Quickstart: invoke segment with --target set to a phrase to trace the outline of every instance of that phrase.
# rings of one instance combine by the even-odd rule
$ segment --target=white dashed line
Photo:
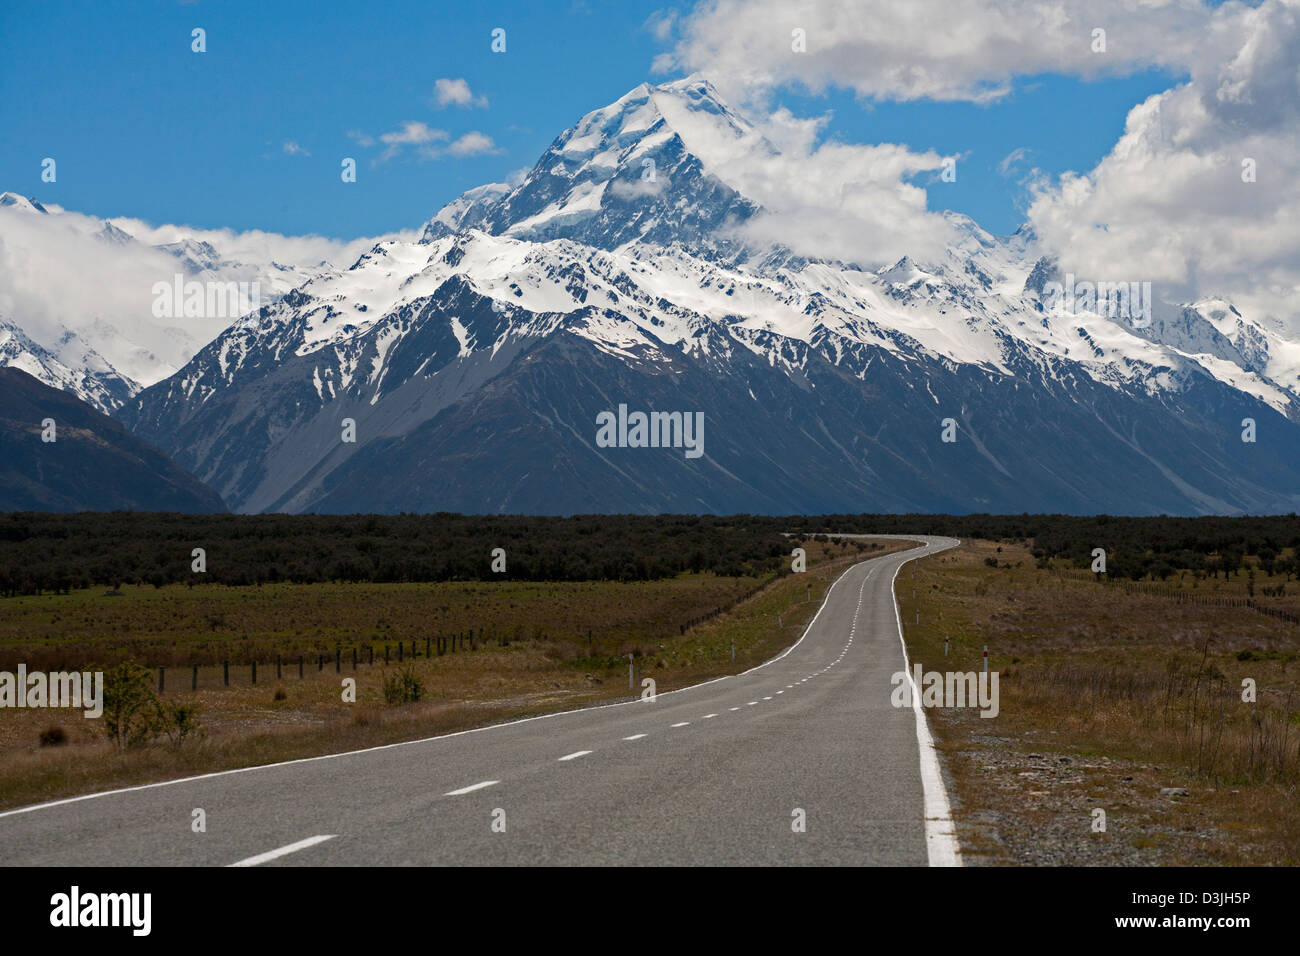
[[[676,728],[681,727],[688,726],[690,722],[686,721],[676,723],[670,726]]]
[[[569,761],[592,753],[592,750],[580,750],[558,758],[558,761]]]
[[[641,734],[636,734],[622,738],[627,741],[634,741],[643,738],[648,735],[643,733]]]
[[[711,713],[703,716],[701,719],[710,719],[719,715],[715,713]]]
[[[492,786],[500,782],[496,780],[487,780],[462,788],[447,792],[444,796],[457,796],[462,795]]]
[[[254,856],[229,864],[230,867],[252,867],[276,859],[334,838],[336,835],[318,835]]]

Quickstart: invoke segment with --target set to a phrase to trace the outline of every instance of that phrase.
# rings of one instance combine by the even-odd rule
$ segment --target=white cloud
[[[420,153],[429,159],[434,152],[430,144],[448,139],[449,135],[446,131],[430,127],[421,121],[406,121],[399,129],[381,134],[377,139],[387,147],[379,158],[378,162],[384,162],[403,151],[406,146],[420,147]]]
[[[1267,0],[1254,10],[1233,4],[1219,11],[1204,43],[1204,58],[1193,67],[1190,82],[1150,98],[1130,111],[1122,137],[1094,170],[1037,186],[1028,217],[1043,242],[1057,253],[1064,269],[1105,279],[1131,276],[1158,284],[1157,295],[1172,302],[1221,295],[1259,316],[1271,315],[1300,330],[1300,69],[1300,3]],[[1253,160],[1257,181],[1243,182],[1243,160]]]
[[[950,224],[942,215],[928,210],[926,190],[908,181],[913,177],[942,169],[944,156],[932,151],[919,153],[895,144],[859,145],[831,141],[816,143],[825,120],[801,120],[780,109],[756,128],[754,135],[771,143],[775,150],[756,146],[739,152],[717,167],[718,174],[763,207],[764,212],[745,224],[741,233],[757,243],[781,243],[801,254],[832,257],[872,267],[892,262],[906,254],[921,258],[938,257],[955,238]]]
[[[1090,78],[1159,66],[1181,69],[1196,59],[1211,13],[1199,0],[997,0],[907,0],[713,0],[702,4],[678,26],[679,39],[673,50],[656,59],[657,70],[705,71],[726,96],[753,98],[780,86],[796,84],[818,93],[830,87],[850,88],[866,99],[994,101],[1010,93],[1014,78],[1042,73],[1064,73]],[[1106,51],[1094,52],[1093,29],[1105,29]],[[794,30],[803,30],[805,52],[794,52]]]
[[[500,151],[495,145],[491,137],[478,131],[470,131],[459,137],[447,147],[447,152],[459,157],[490,154],[496,153]]]
[[[434,101],[439,108],[443,108],[449,105],[484,108],[489,105],[486,97],[481,95],[475,96],[466,80],[462,78],[455,79],[445,78],[435,80]]]
[[[1029,156],[1030,152],[1026,147],[1018,147],[1010,152],[999,162],[998,167],[999,172],[1005,177],[1010,176],[1016,168],[1027,161]]]
[[[384,133],[375,138],[354,130],[347,134],[365,148],[381,142],[386,148],[374,162],[381,163],[401,154],[409,148],[413,148],[420,159],[425,160],[437,159],[445,156],[466,157],[499,153],[500,151],[490,136],[476,130],[465,133],[453,140],[446,130],[431,127],[420,121],[407,121],[395,130]]]
[[[60,344],[69,329],[122,373],[147,386],[172,373],[230,324],[229,318],[158,319],[152,315],[154,283],[171,281],[181,268],[178,258],[152,247],[188,239],[211,244],[227,265],[220,275],[222,281],[259,281],[262,300],[290,289],[323,261],[344,269],[378,241],[373,236],[343,241],[319,236],[288,236],[260,231],[211,230],[178,225],[153,225],[137,219],[115,218],[112,225],[132,237],[132,242],[107,241],[96,236],[104,227],[104,221],[47,204],[48,216],[10,208],[0,208],[0,314],[13,319],[33,340],[74,363],[81,357],[64,351],[81,349],[77,340]],[[418,233],[408,231],[400,236],[413,239]]]
[[[295,141],[286,141],[283,145],[283,150],[286,154],[293,155],[301,155],[310,157],[310,153]]]
[[[1094,170],[1048,179],[1035,171],[1028,218],[1045,247],[1078,275],[1159,282],[1158,296],[1175,302],[1222,295],[1259,317],[1272,316],[1300,328],[1300,0],[1263,0],[1250,6],[1236,0],[1212,7],[1201,0],[908,0],[707,0],[673,27],[674,47],[656,60],[656,69],[702,70],[729,100],[761,106],[780,88],[848,88],[867,100],[962,100],[987,104],[1009,95],[1018,79],[1051,73],[1089,79],[1161,68],[1178,77],[1173,88],[1132,108],[1120,140]],[[825,179],[829,195],[851,197],[845,204],[830,203],[824,236],[813,227],[794,229],[811,247],[853,248],[851,218],[862,211],[861,242],[882,226],[883,212],[899,217],[886,230],[922,242],[933,238],[937,218],[904,179],[933,160],[896,147],[827,146],[805,150],[803,167],[758,177],[771,203],[786,200],[795,219],[806,218],[801,208],[826,206],[807,184]],[[863,162],[892,156],[905,177],[896,190],[874,170],[862,181],[842,157],[855,155]],[[1028,157],[1015,149],[999,165],[1006,176]],[[791,31],[805,30],[807,53],[793,52]],[[1256,182],[1242,182],[1242,161],[1255,160]],[[1096,29],[1105,29],[1105,52],[1094,52]],[[781,168],[778,161],[761,160],[755,170]],[[1087,116],[1079,116],[1080,135],[1086,135]]]
[[[667,42],[671,35],[678,20],[678,12],[674,9],[654,11],[643,23],[643,28],[649,32],[660,42]]]

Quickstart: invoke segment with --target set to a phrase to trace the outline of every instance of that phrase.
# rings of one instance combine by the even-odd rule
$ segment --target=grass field
[[[759,578],[693,574],[652,582],[370,584],[126,587],[115,597],[102,590],[5,599],[0,624],[0,671],[24,661],[30,670],[107,667],[126,659],[166,671],[164,701],[197,706],[203,738],[118,751],[107,742],[102,723],[67,711],[0,710],[0,806],[14,806],[102,788],[381,744],[631,696],[627,655],[632,654],[638,682],[651,677],[660,692],[756,666],[793,642],[819,604],[830,580],[852,561],[906,547],[894,540],[867,545],[808,542],[809,573]],[[407,669],[424,687],[418,702],[387,703],[384,682]],[[426,637],[475,634],[444,654],[425,657]],[[41,735],[57,726],[66,743],[42,747]],[[356,702],[343,702],[342,681],[356,680]],[[200,689],[191,692],[192,665],[200,665]],[[297,656],[306,658],[303,679],[298,678]],[[275,656],[282,659],[282,679],[275,679]],[[230,687],[224,684],[225,661],[230,661]],[[252,661],[258,661],[258,683],[252,684]],[[352,648],[361,662],[353,671]],[[329,659],[319,671],[318,654]]]
[[[1153,588],[1099,584],[1088,571],[1037,566],[1027,545],[978,541],[922,562],[898,578],[897,591],[910,654],[928,670],[979,671],[987,644],[991,669],[1000,672],[1001,709],[997,718],[981,718],[974,709],[934,709],[930,713],[955,793],[960,838],[971,862],[1083,864],[1300,864],[1300,627],[1248,608],[1193,604],[1186,597],[1242,600],[1253,591],[1260,605],[1293,612],[1300,609],[1300,586],[1283,575],[1241,572],[1226,579],[1177,575]],[[1258,687],[1254,704],[1241,700],[1246,678]],[[1106,811],[1106,831],[1092,831],[1097,808]],[[1187,794],[1160,794],[1167,787]],[[944,637],[952,639],[945,660]]]

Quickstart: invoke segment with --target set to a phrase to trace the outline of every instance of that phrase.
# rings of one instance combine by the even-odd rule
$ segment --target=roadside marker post
[[[984,673],[988,673],[988,648],[985,644],[983,649],[984,669]]]
[[[944,656],[947,658],[949,650],[949,637],[945,634],[945,643]]]
[[[630,651],[628,655],[629,663],[629,690],[634,691],[634,672],[633,655]]]

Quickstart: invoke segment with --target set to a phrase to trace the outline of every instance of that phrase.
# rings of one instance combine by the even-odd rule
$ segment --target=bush
[[[131,749],[147,745],[164,735],[177,747],[190,738],[202,736],[195,707],[190,704],[164,702],[153,690],[153,674],[148,668],[129,662],[123,662],[105,674],[103,719],[106,734],[118,749]]]
[[[401,704],[418,702],[425,693],[424,685],[412,666],[408,666],[400,671],[385,677],[383,683],[383,694],[386,702],[390,704]]]
[[[66,733],[61,726],[53,726],[43,731],[39,736],[40,747],[64,745],[67,741]]]
[[[152,673],[147,668],[130,662],[123,662],[105,673],[103,718],[106,734],[118,749],[134,748],[148,743],[158,735],[158,699],[152,688]]]

